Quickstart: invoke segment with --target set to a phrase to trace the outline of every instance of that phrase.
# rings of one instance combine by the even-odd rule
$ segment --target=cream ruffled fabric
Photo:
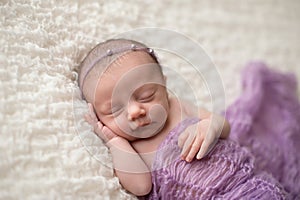
[[[247,61],[255,59],[262,60],[275,68],[285,71],[293,71],[300,79],[300,39],[300,2],[296,0],[278,1],[264,1],[256,0],[247,2],[231,0],[219,1],[151,1],[147,0],[131,1],[74,1],[35,0],[26,2],[22,0],[1,0],[0,5],[0,112],[0,199],[136,199],[124,191],[113,173],[109,151],[98,138],[94,136],[89,125],[81,117],[87,110],[86,103],[80,99],[80,95],[76,81],[76,69],[87,51],[97,43],[122,32],[141,27],[158,27],[178,31],[200,43],[214,62],[224,83],[227,105],[231,104],[240,91],[240,70]],[[162,54],[161,61],[173,65],[178,65],[179,61],[166,59]],[[187,79],[193,74],[184,70]],[[203,94],[203,104],[207,103],[206,94]],[[180,87],[174,83],[172,87]]]

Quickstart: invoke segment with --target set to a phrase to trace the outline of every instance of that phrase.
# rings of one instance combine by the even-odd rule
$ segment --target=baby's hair
[[[124,54],[133,51],[143,51],[148,53],[156,63],[159,63],[157,58],[154,53],[153,49],[149,48],[144,44],[133,40],[123,39],[110,39],[97,45],[89,52],[80,65],[78,83],[82,93],[82,98],[86,98],[91,95],[86,89],[85,84],[89,80],[94,79],[98,79],[105,68],[107,67]]]

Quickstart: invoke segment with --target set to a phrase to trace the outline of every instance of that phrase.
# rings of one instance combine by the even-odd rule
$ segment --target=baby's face
[[[102,123],[112,130],[114,133],[131,141],[140,138],[147,138],[156,135],[164,126],[168,117],[169,107],[168,96],[165,84],[165,79],[160,70],[160,66],[145,52],[141,51],[135,51],[126,54],[110,65],[103,75],[99,78],[94,98],[94,105],[96,112]]]

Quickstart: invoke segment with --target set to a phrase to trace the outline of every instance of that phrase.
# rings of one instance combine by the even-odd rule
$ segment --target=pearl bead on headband
[[[102,49],[98,51],[97,48],[93,53],[93,50],[91,51],[95,57],[93,58],[89,58],[89,54],[86,59],[90,59],[87,61],[83,61],[86,62],[88,64],[81,68],[81,70],[79,80],[79,86],[81,90],[82,91],[83,91],[83,88],[84,82],[86,78],[90,72],[95,66],[98,63],[105,58],[117,54],[124,53],[130,51],[144,51],[148,53],[156,62],[158,62],[153,49],[147,47],[142,44],[141,44],[134,41],[131,43],[125,44],[121,44],[121,45],[116,47],[107,49],[106,51]],[[82,93],[82,96],[84,99],[83,92]]]

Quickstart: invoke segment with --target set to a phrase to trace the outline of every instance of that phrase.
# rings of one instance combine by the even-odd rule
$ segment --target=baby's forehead
[[[91,72],[87,81],[91,81],[95,82],[95,80],[104,78],[105,77],[111,78],[113,79],[117,72],[119,74],[122,73],[128,73],[128,71],[138,68],[141,73],[140,75],[143,76],[142,72],[149,73],[153,73],[160,72],[160,67],[158,63],[147,53],[143,51],[134,51],[130,52],[126,52],[121,55],[113,60],[108,60],[104,62],[98,63]],[[144,66],[149,66],[147,71],[141,69],[145,68],[146,67]]]
[[[130,52],[123,55],[114,62],[104,71],[99,78],[99,83],[103,86],[101,83],[105,83],[110,85],[114,83],[122,84],[127,86],[130,85],[141,85],[149,83],[153,83],[162,84],[163,76],[159,64],[153,60],[151,56],[144,52]]]

